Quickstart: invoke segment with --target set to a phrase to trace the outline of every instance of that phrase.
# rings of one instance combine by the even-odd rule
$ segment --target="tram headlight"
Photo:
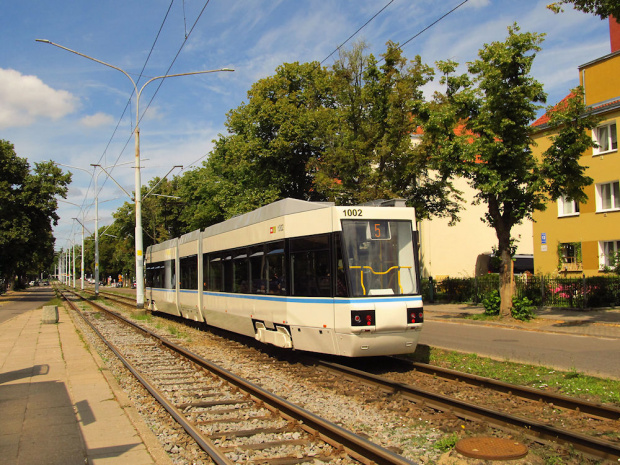
[[[351,312],[351,326],[375,326],[375,310],[367,310],[359,311],[355,310]]]
[[[407,323],[410,324],[423,323],[424,319],[423,312],[423,308],[421,307],[419,308],[408,308],[407,311]]]

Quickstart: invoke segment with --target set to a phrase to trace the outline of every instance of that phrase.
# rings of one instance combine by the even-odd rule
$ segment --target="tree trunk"
[[[503,317],[510,317],[512,308],[512,299],[514,292],[514,285],[513,262],[510,254],[510,250],[501,250],[501,258],[502,262],[499,276],[500,280],[500,296],[501,300],[500,309],[500,315]]]

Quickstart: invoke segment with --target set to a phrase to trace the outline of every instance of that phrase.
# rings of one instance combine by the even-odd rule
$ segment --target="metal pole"
[[[85,246],[84,239],[84,226],[82,223],[82,231],[81,252],[81,290],[84,290],[84,277],[85,279],[84,272],[84,244]]]
[[[99,257],[98,226],[98,199],[97,186],[98,174],[95,178],[95,232],[95,255],[94,262],[95,286],[95,296],[98,297],[99,295]]]
[[[75,279],[76,272],[75,271],[75,243],[73,240],[72,245],[72,271],[73,285],[74,290],[76,286]]]
[[[127,72],[120,68],[50,41],[45,39],[34,39],[38,42],[46,43],[99,63],[122,72],[131,82],[134,87],[136,95],[136,111],[135,140],[135,212],[136,216],[135,235],[136,286],[136,308],[141,310],[144,306],[144,268],[143,247],[141,205],[141,190],[140,157],[139,122],[140,121],[139,106],[140,95],[146,86],[155,80],[171,77],[175,77],[224,71],[234,71],[233,69],[225,68],[159,76],[152,78],[145,83],[139,91],[134,80]],[[95,271],[97,275],[96,280],[96,294],[98,294],[98,261],[97,240],[96,245]]]
[[[138,125],[139,123],[139,99],[140,93],[138,93],[136,104],[135,150],[135,184],[136,188],[135,195],[135,215],[136,219],[135,232],[135,252],[136,274],[136,308],[140,309],[144,309],[144,270],[143,247],[142,210],[140,159],[140,133]]]

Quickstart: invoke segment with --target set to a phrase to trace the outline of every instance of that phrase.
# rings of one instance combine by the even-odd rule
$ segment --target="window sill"
[[[583,265],[580,263],[563,263],[559,271],[562,272],[570,272],[583,271]]]
[[[613,150],[609,150],[601,152],[593,153],[592,156],[595,157],[604,155],[608,154],[615,153],[619,150],[615,149],[611,149]]]
[[[558,218],[565,218],[576,217],[580,216],[580,213],[574,213],[570,214],[566,214],[558,215]]]
[[[615,209],[602,210],[598,210],[594,213],[601,214],[605,214],[609,213],[620,212],[620,208],[613,208]]]

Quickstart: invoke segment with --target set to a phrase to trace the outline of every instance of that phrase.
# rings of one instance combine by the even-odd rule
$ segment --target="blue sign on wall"
[[[546,244],[547,242],[547,238],[546,233],[541,233],[541,244]]]

